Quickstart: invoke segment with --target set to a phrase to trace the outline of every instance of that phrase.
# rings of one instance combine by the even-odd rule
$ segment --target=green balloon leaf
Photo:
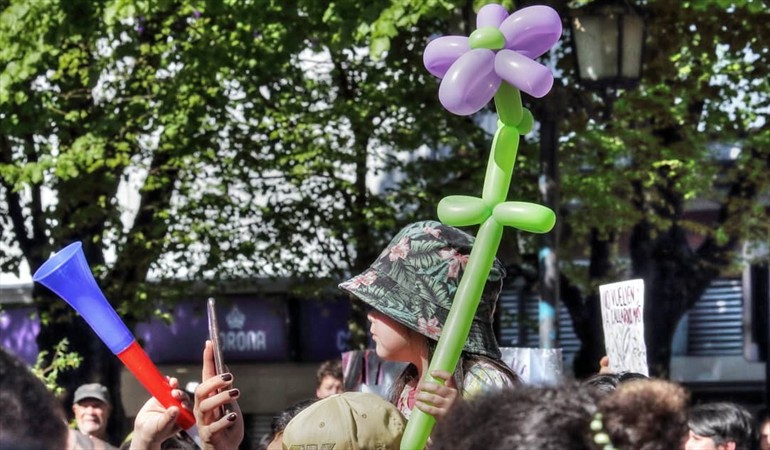
[[[524,108],[522,116],[520,121],[517,127],[521,135],[525,135],[531,131],[534,123],[534,118],[532,114],[528,109]]]
[[[459,195],[446,197],[440,201],[437,209],[439,220],[446,224],[459,227],[479,224],[488,218],[492,214],[492,210],[487,206],[481,198],[468,196],[462,196]]]
[[[534,233],[547,233],[554,227],[556,218],[555,214],[552,210],[544,206],[536,204],[524,202],[507,202],[496,205],[493,211],[493,218],[497,221],[506,226],[510,226],[521,230]]]

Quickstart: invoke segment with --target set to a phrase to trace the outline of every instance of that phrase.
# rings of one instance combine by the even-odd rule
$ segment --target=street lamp
[[[610,89],[634,87],[638,83],[641,73],[643,45],[645,37],[644,18],[625,0],[597,0],[570,12],[570,27],[573,37],[573,47],[576,54],[579,80],[587,87],[596,88],[601,92]]]
[[[617,89],[627,89],[635,87],[640,81],[645,34],[645,26],[643,16],[626,0],[596,0],[569,12],[569,25],[572,36],[573,50],[576,56],[578,81],[587,88],[596,91],[603,101],[604,107],[599,119],[608,125],[612,114],[612,107],[617,94]],[[541,167],[557,167],[556,147],[550,144],[546,150],[541,149]],[[591,247],[607,248],[611,241],[602,239],[592,229]],[[541,339],[549,325],[546,321],[541,320]],[[551,177],[558,186],[558,173],[554,173]],[[545,270],[549,270],[547,260]],[[554,249],[559,244],[557,240]],[[554,270],[558,271],[558,265]]]
[[[573,38],[573,49],[576,55],[579,81],[589,89],[595,89],[604,101],[603,121],[609,121],[617,88],[633,88],[640,81],[643,44],[645,36],[644,19],[628,2],[621,0],[597,0],[570,12],[570,27]],[[559,221],[550,233],[542,235],[539,256],[541,297],[539,307],[540,347],[551,348],[556,344],[558,324],[559,280],[560,276],[556,250],[559,246]],[[557,148],[558,140],[557,120],[559,108],[552,108],[541,121],[541,169],[540,186],[544,204],[556,209],[559,203],[558,196],[559,182]],[[556,103],[553,94],[546,101],[552,105]]]

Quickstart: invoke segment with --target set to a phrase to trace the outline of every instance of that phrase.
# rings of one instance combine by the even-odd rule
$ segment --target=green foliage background
[[[83,240],[85,253],[108,297],[130,325],[158,311],[160,298],[148,289],[146,279],[216,281],[287,276],[308,278],[300,285],[315,289],[365,267],[399,226],[414,218],[432,218],[439,199],[450,194],[478,194],[491,137],[475,119],[452,116],[437,101],[438,82],[422,68],[422,50],[432,36],[469,33],[475,28],[474,12],[485,2],[436,0],[342,1],[162,1],[0,0],[0,243],[0,269],[15,272],[22,261],[35,269],[54,251],[74,240]],[[646,11],[648,26],[643,78],[638,88],[619,91],[610,117],[605,97],[579,86],[575,77],[575,61],[566,32],[563,44],[546,57],[557,70],[557,87],[543,100],[524,99],[539,121],[556,120],[560,133],[561,204],[557,216],[563,231],[560,251],[568,284],[582,293],[572,304],[576,327],[592,327],[579,316],[596,284],[630,273],[662,289],[653,295],[670,321],[659,326],[671,330],[711,278],[732,268],[740,259],[740,242],[768,244],[769,103],[770,8],[765,0],[672,2],[648,0],[636,3]],[[538,131],[522,142],[509,198],[537,202]],[[44,320],[42,349],[84,324],[68,325],[68,309],[39,291],[36,300]],[[530,235],[506,236],[505,261],[517,267],[536,251],[537,241]],[[688,219],[685,208],[696,200],[710,202],[718,214],[707,221]],[[593,273],[583,265],[569,265],[574,257],[590,259],[602,248],[610,248],[604,260],[609,269]],[[740,154],[730,163],[713,158],[710,143],[740,144]],[[125,209],[123,183],[130,181],[140,189],[135,214]],[[567,20],[570,8],[587,2],[547,1]],[[374,189],[375,174],[391,176],[397,181],[382,191]],[[107,373],[111,364],[83,363],[83,373]],[[688,248],[684,230],[703,237],[701,248]],[[99,344],[73,343],[76,351]],[[509,9],[531,2],[507,2]]]

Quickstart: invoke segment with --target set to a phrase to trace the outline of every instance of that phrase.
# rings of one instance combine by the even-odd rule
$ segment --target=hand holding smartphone
[[[212,345],[214,356],[215,368],[217,375],[224,373],[226,371],[219,342],[219,332],[218,323],[216,315],[216,302],[214,298],[209,298],[207,302],[209,338],[212,343]],[[221,411],[222,417],[234,411],[230,403],[222,407]]]

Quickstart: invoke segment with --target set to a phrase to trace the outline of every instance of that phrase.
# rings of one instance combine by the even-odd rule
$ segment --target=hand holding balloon
[[[86,321],[106,345],[124,364],[144,387],[166,408],[173,406],[179,407],[178,424],[186,430],[196,424],[192,413],[172,396],[172,389],[165,377],[163,377],[99,289],[84,256],[81,242],[75,242],[55,254],[37,270],[33,276],[33,280],[47,287],[71,305]]]
[[[544,206],[531,203],[506,201],[512,177],[520,136],[531,129],[533,120],[530,112],[522,108],[520,90],[536,97],[543,97],[552,87],[553,77],[549,69],[533,60],[551,48],[561,35],[561,19],[554,10],[546,6],[534,6],[522,9],[510,15],[501,5],[489,4],[481,8],[477,16],[477,29],[467,38],[460,36],[440,37],[427,45],[424,55],[424,64],[429,72],[442,79],[439,90],[439,99],[446,109],[457,115],[468,115],[479,111],[494,97],[500,122],[493,141],[481,198],[462,195],[445,197],[438,205],[438,219],[447,224],[457,226],[480,225],[466,268],[457,290],[429,368],[429,374],[438,371],[453,372],[458,362],[487,278],[501,240],[504,225],[539,234],[547,232],[555,225],[555,213]],[[401,449],[423,449],[435,422],[430,407],[413,410],[401,442]],[[444,384],[440,378],[428,377],[425,381]]]

